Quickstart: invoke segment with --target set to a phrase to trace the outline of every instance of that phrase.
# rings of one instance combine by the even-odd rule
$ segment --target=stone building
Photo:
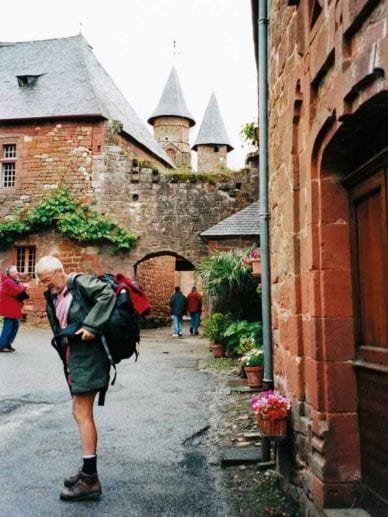
[[[10,247],[4,240],[0,243],[0,270],[13,263],[32,277],[36,259],[47,254],[58,254],[68,270],[90,272],[119,271],[130,274],[136,271],[139,281],[146,289],[154,305],[154,317],[166,317],[168,313],[167,301],[176,283],[187,283],[187,278],[196,263],[207,254],[207,247],[199,236],[202,231],[251,203],[255,198],[256,177],[253,170],[243,170],[235,173],[202,175],[176,172],[170,151],[173,147],[181,157],[190,152],[186,130],[194,121],[186,109],[173,114],[161,108],[153,122],[160,128],[167,122],[168,129],[161,129],[175,147],[160,145],[137,115],[97,60],[83,36],[49,40],[0,44],[0,219],[5,222],[33,209],[42,198],[59,187],[66,187],[79,200],[139,236],[138,246],[129,253],[112,254],[112,247],[105,243],[85,243],[67,238],[48,224],[38,232],[22,234]],[[41,290],[31,278],[30,285],[30,300],[25,306],[28,318],[40,318],[43,312]],[[179,89],[175,71],[168,79],[176,93]],[[184,100],[176,103],[183,110]],[[182,123],[177,133],[175,122]]]
[[[269,193],[274,369],[276,388],[293,399],[291,447],[284,448],[291,456],[280,455],[280,469],[290,489],[301,502],[306,514],[316,516],[322,508],[364,506],[373,515],[386,515],[388,511],[388,433],[388,296],[387,196],[388,146],[388,3],[382,0],[289,0],[275,0],[270,3],[269,81]],[[258,42],[257,33],[258,1],[252,1],[256,49]]]
[[[191,148],[198,153],[198,172],[207,172],[227,167],[227,153],[233,150],[228,137],[215,94],[212,93],[198,134],[194,146]]]
[[[164,89],[158,105],[148,121],[153,126],[155,138],[170,157],[173,162],[176,166],[191,166],[191,159],[189,139],[189,134],[190,128],[194,126],[195,122],[187,107],[176,69],[173,67]]]
[[[253,246],[260,246],[260,220],[259,216],[260,210],[260,202],[256,201],[247,207],[223,220],[201,233],[201,237],[207,244],[210,252],[228,251],[238,249],[250,248]]]
[[[190,129],[195,125],[195,121],[189,111],[184,96],[176,69],[173,67],[169,76],[158,105],[148,121],[153,126],[155,138],[177,167],[191,167],[190,141]],[[233,150],[229,140],[225,126],[215,94],[212,93],[192,150],[197,152],[197,170],[201,173],[227,169],[227,153]]]

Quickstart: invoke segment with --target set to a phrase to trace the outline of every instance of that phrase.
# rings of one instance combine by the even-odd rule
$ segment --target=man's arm
[[[87,275],[79,275],[76,280],[81,293],[92,307],[82,322],[82,328],[77,333],[83,340],[94,339],[87,333],[101,334],[105,325],[109,319],[115,304],[115,295],[110,285],[102,281],[95,277]]]

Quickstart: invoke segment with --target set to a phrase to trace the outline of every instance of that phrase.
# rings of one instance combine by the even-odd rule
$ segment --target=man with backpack
[[[44,285],[47,289],[45,293],[47,314],[54,336],[52,343],[62,359],[66,378],[72,397],[72,412],[78,426],[83,452],[83,464],[76,475],[66,478],[60,496],[61,500],[74,501],[98,498],[102,492],[97,472],[97,432],[93,414],[94,401],[97,393],[104,395],[108,387],[110,366],[106,352],[99,338],[116,304],[116,296],[110,285],[94,276],[81,274],[77,278],[77,286],[89,306],[86,311],[84,304],[73,296],[69,286],[71,276],[65,273],[62,263],[54,256],[45,256],[36,263],[35,272],[40,284]]]

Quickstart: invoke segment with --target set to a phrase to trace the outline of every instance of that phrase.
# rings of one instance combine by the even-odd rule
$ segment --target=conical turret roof
[[[184,118],[188,120],[191,126],[195,126],[195,121],[189,111],[186,104],[176,69],[173,67],[169,76],[161,97],[157,107],[152,114],[148,121],[152,126],[156,118],[167,116],[174,116]]]
[[[215,94],[213,92],[210,98],[207,108],[194,145],[192,148],[196,152],[198,145],[207,145],[211,144],[220,145],[226,145],[228,152],[234,149],[233,148],[228,137],[227,133],[221,114]]]

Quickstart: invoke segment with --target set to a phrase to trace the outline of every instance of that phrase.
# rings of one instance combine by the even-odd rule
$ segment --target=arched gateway
[[[168,302],[174,291],[174,286],[179,286],[185,295],[189,292],[191,288],[195,283],[195,279],[194,264],[177,253],[170,251],[163,251],[148,254],[134,265],[135,274],[138,284],[146,291],[152,306],[152,317],[163,319],[168,318],[170,314]]]

